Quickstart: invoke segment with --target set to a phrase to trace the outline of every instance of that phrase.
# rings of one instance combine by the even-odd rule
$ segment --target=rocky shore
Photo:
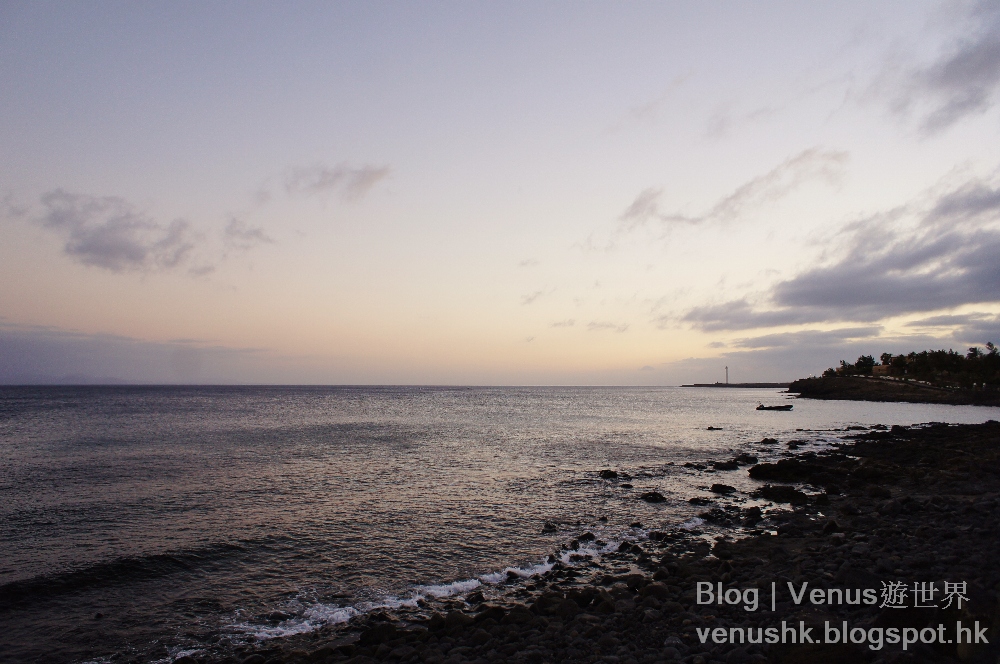
[[[932,403],[959,405],[980,405],[995,406],[1000,405],[1000,393],[995,390],[978,390],[940,387],[914,381],[870,377],[848,376],[834,376],[800,379],[792,382],[787,390],[805,398],[832,400],[854,400],[889,402]]]
[[[568,543],[549,571],[526,578],[513,574],[487,597],[480,591],[390,613],[372,613],[346,624],[299,636],[265,642],[222,655],[194,654],[175,661],[180,664],[220,660],[232,664],[418,662],[684,662],[690,664],[758,662],[998,662],[1000,630],[997,595],[1000,590],[1000,422],[978,425],[931,425],[847,432],[832,449],[790,454],[777,462],[752,465],[753,457],[727,461],[761,482],[751,500],[719,481],[711,487],[716,499],[694,498],[704,504],[705,530],[640,529],[645,536],[594,555],[595,536],[584,532]],[[978,643],[954,643],[958,620],[982,637]],[[894,629],[911,637],[905,651],[888,636]],[[888,583],[909,590],[902,599],[885,594]],[[767,643],[764,630],[771,629],[786,642]],[[946,606],[945,582],[956,584]],[[916,596],[929,585],[939,592]]]

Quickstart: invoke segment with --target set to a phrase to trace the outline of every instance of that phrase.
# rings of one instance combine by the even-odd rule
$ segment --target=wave
[[[561,550],[541,562],[523,567],[508,566],[501,570],[484,574],[476,578],[435,585],[414,585],[408,596],[386,596],[377,601],[360,603],[344,606],[319,602],[305,605],[295,599],[288,607],[294,615],[276,625],[263,625],[258,623],[246,622],[229,625],[231,629],[259,640],[268,640],[312,632],[324,627],[348,622],[355,618],[376,611],[423,607],[426,602],[451,598],[462,598],[487,586],[495,587],[510,582],[522,582],[551,571],[557,562],[570,568],[585,564],[593,558],[618,550],[620,543],[648,538],[648,530],[632,529],[627,533],[607,540],[595,539],[579,543],[578,548]]]
[[[0,612],[11,609],[13,605],[93,588],[127,584],[183,572],[189,572],[210,563],[247,551],[247,547],[234,543],[220,543],[190,550],[133,557],[125,557],[55,574],[38,576],[28,579],[15,581],[0,585]]]

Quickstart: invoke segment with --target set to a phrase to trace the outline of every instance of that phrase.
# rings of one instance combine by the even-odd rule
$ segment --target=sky
[[[995,2],[346,2],[0,2],[0,383],[665,385],[716,380],[789,381],[863,355],[1000,343],[1000,8]]]

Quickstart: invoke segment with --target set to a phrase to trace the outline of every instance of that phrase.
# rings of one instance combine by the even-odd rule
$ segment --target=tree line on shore
[[[1000,382],[1000,349],[989,341],[984,348],[972,347],[964,355],[953,350],[928,350],[895,355],[883,352],[878,362],[872,355],[862,355],[852,364],[841,359],[839,367],[832,367],[823,372],[823,377],[850,376],[886,376],[927,382],[935,385],[976,389],[994,389]]]

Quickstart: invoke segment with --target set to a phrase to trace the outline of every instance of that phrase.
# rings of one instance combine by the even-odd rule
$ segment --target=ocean
[[[808,450],[835,443],[853,427],[931,422],[973,423],[1000,418],[1000,409],[966,406],[795,400],[792,412],[755,411],[757,403],[784,404],[791,397],[774,389],[645,388],[315,387],[0,387],[0,662],[67,662],[170,661],[184,654],[317,630],[364,614],[492,588],[509,575],[528,576],[575,536],[592,531],[603,547],[642,537],[651,529],[679,526],[711,532],[688,499],[708,494],[709,483],[724,482],[747,494],[755,485],[744,469],[713,471],[709,463],[749,452],[764,461],[787,453],[789,440]],[[638,496],[654,490],[665,501],[648,504]],[[601,478],[601,470],[615,470],[617,479]]]

